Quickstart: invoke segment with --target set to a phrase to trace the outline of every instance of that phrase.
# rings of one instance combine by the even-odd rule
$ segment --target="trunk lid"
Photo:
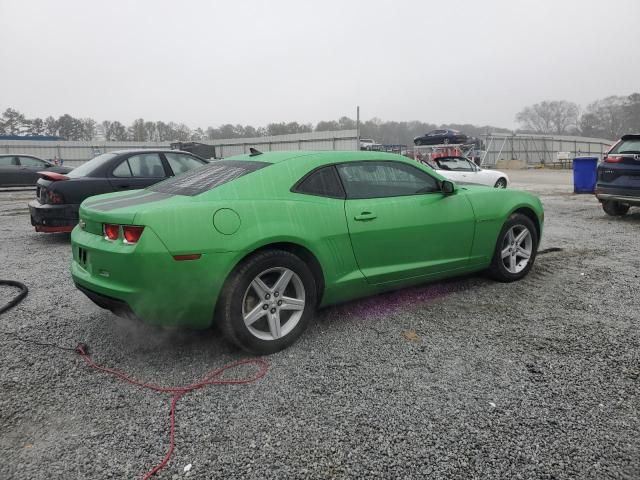
[[[80,219],[84,224],[84,229],[89,232],[102,235],[103,231],[102,226],[106,223],[124,225],[137,225],[136,216],[143,211],[160,208],[161,209],[167,208],[176,203],[191,201],[190,197],[154,192],[147,190],[136,190],[138,191],[120,192],[107,194],[90,197],[80,205]]]

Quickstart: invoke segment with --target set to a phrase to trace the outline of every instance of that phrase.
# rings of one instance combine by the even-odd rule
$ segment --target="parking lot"
[[[548,171],[509,171],[513,186],[540,194],[547,212],[541,249],[553,249],[539,256],[530,274],[519,283],[500,284],[478,275],[400,291],[324,309],[295,346],[269,357],[271,367],[265,378],[251,385],[210,386],[187,395],[178,403],[175,456],[157,478],[421,478],[640,478],[640,259],[638,245],[640,208],[619,219],[606,216],[592,195],[573,195],[570,172]],[[75,354],[16,340],[12,335],[0,334],[0,479],[137,478],[162,459],[167,447],[169,396],[137,388],[92,370]],[[95,306],[73,286],[68,270],[71,256],[68,234],[36,234],[30,224],[26,204],[33,192],[0,192],[0,277],[27,283],[30,293],[23,303],[0,317],[0,330],[44,342],[70,347],[85,341],[96,362],[121,369],[137,378],[164,385],[183,385],[199,379],[212,369],[246,356],[224,343],[214,329],[202,332],[153,328],[119,318]],[[0,286],[0,305],[16,292]]]

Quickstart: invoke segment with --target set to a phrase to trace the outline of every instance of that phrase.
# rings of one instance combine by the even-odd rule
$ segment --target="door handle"
[[[354,216],[354,220],[359,221],[368,221],[377,218],[375,214],[371,212],[365,211],[366,212],[361,212],[361,214],[357,215]]]

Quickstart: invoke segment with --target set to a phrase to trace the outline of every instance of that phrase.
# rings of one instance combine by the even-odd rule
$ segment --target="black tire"
[[[503,226],[497,240],[492,261],[488,271],[489,275],[494,279],[501,282],[511,282],[519,280],[528,274],[534,263],[537,253],[539,239],[535,226],[531,220],[525,215],[518,213],[514,213],[508,219]],[[503,260],[502,253],[505,248],[509,246],[508,235],[510,230],[515,227],[520,232],[526,228],[531,238],[531,252],[525,267],[517,272],[510,272],[505,264]]]
[[[507,182],[506,178],[502,177],[500,177],[496,182],[494,186],[494,188],[501,188],[503,189],[507,187]]]
[[[630,207],[629,205],[621,203],[617,201],[610,200],[602,201],[602,207],[605,213],[611,216],[621,216],[625,215],[628,211]]]
[[[306,328],[310,320],[314,316],[317,299],[317,291],[315,278],[306,264],[298,257],[290,252],[279,250],[267,250],[258,253],[243,261],[229,276],[221,293],[216,310],[217,321],[223,334],[228,341],[249,352],[256,354],[270,354],[281,350],[293,344]],[[257,277],[273,269],[286,269],[291,271],[296,275],[304,289],[304,309],[291,331],[279,338],[273,339],[264,339],[257,336],[245,324],[243,312],[250,286]],[[274,292],[271,300],[257,300],[256,292],[252,292],[253,298],[258,303],[274,301],[276,296]],[[265,311],[265,317],[255,323],[266,322],[269,314]],[[272,304],[266,310],[271,310]],[[277,317],[280,318],[280,310]],[[283,325],[287,325],[286,320]]]

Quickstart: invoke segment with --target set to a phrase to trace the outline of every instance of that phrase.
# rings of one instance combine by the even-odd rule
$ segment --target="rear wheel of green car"
[[[510,282],[518,280],[526,276],[533,265],[537,253],[538,243],[537,231],[531,219],[522,214],[516,213],[510,216],[503,226],[497,240],[491,265],[489,269],[490,275],[495,279],[502,282]]]
[[[302,260],[292,253],[280,250],[270,250],[257,253],[242,262],[230,276],[225,285],[217,309],[219,325],[226,338],[244,350],[257,354],[270,354],[288,347],[302,334],[314,312],[316,304],[316,282],[310,270]]]

